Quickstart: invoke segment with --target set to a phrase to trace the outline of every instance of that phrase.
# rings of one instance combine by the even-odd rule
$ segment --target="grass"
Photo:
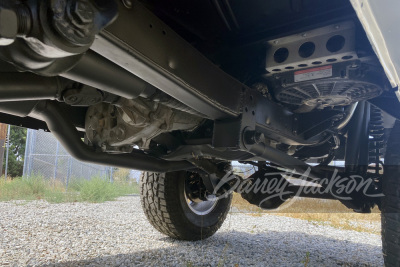
[[[265,211],[256,206],[250,204],[238,194],[234,193],[232,204],[235,207],[240,211],[248,213],[249,215],[257,217],[266,214],[271,214],[279,216],[290,217],[309,221],[317,225],[326,225],[341,229],[380,234],[380,230],[366,226],[370,223],[379,225],[381,220],[380,211],[376,208],[369,214],[364,214],[356,213],[346,207],[338,201],[334,200],[323,200],[304,198],[297,198],[293,203],[287,202],[291,205],[284,204],[284,208],[276,211]]]
[[[98,177],[86,181],[81,184],[80,192],[80,196],[83,201],[94,202],[101,202],[113,200],[118,197],[121,196],[134,193],[138,193],[137,192],[136,188],[131,187],[128,183],[123,184],[117,183],[111,183],[105,180]]]
[[[95,203],[114,200],[118,197],[139,192],[137,183],[133,182],[117,182],[111,183],[100,177],[94,177],[90,180],[80,179],[75,179],[70,182],[67,190],[65,185],[59,182],[45,179],[42,176],[36,175],[28,178],[18,178],[5,180],[4,177],[0,178],[0,201],[21,200],[38,200],[42,199],[52,203],[75,202],[79,202],[83,201],[88,202],[97,202]]]
[[[310,262],[310,252],[306,252],[306,255],[303,261],[300,262],[304,264],[304,267],[308,267]]]
[[[0,177],[0,201],[21,200],[29,201],[42,199],[52,203],[75,202],[79,202],[83,201],[96,203],[115,200],[117,197],[131,194],[135,194],[139,192],[137,183],[124,180],[117,181],[110,183],[106,180],[100,177],[94,177],[90,180],[82,179],[73,179],[69,184],[67,190],[64,184],[56,181],[47,180],[40,176],[36,175],[28,178],[24,178],[9,179],[5,181],[4,177]],[[284,204],[284,208],[277,211],[265,211],[255,206],[250,204],[239,195],[235,193],[231,204],[240,211],[245,212],[254,217],[260,217],[267,213],[282,216],[306,220],[318,225],[327,225],[341,229],[380,234],[379,230],[372,227],[367,227],[368,223],[379,224],[381,219],[379,210],[376,207],[371,214],[363,214],[355,213],[348,209],[338,201],[332,200],[320,200],[301,198],[297,198],[295,202],[290,201],[288,205]]]

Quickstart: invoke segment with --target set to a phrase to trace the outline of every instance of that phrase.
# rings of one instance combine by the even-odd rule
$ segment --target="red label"
[[[323,70],[332,69],[332,65],[327,65],[329,66],[324,66],[315,68],[302,70],[298,71],[295,72],[295,75],[303,74],[313,72],[319,71]]]

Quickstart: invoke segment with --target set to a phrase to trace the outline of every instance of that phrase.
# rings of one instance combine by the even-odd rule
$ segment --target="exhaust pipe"
[[[41,102],[33,109],[33,114],[45,121],[49,129],[72,156],[81,161],[99,164],[153,172],[167,172],[190,169],[195,168],[192,164],[186,161],[171,162],[159,159],[145,154],[139,151],[128,154],[110,154],[102,152],[97,152],[82,142],[78,132],[71,122],[62,111],[56,102],[52,101],[44,101],[46,102]]]
[[[90,163],[105,165],[152,172],[167,172],[192,169],[196,168],[192,164],[187,161],[166,161],[148,155],[140,151],[135,151],[129,154],[110,154],[96,151],[82,142],[80,134],[67,116],[63,112],[59,105],[56,101],[37,101],[28,115],[25,107],[33,107],[34,100],[29,102],[18,102],[18,105],[11,106],[8,104],[15,104],[6,102],[0,103],[0,111],[18,116],[30,116],[45,121],[48,128],[70,154],[78,160]]]

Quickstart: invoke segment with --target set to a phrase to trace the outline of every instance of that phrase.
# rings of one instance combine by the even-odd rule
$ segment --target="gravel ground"
[[[352,226],[359,227],[361,227],[365,229],[379,233],[381,232],[381,223],[377,221],[373,221],[369,222],[370,221],[351,221],[348,223]]]
[[[120,266],[238,266],[383,266],[380,235],[341,230],[327,226],[317,225],[303,220],[269,215],[256,216],[240,213],[230,213],[221,230],[212,237],[204,241],[190,242],[177,241],[164,236],[152,228],[142,212],[138,196],[122,197],[117,201],[100,204],[79,203],[59,204],[49,204],[43,201],[26,202],[0,202],[0,266],[103,266],[107,265]],[[309,264],[304,265],[308,258]]]

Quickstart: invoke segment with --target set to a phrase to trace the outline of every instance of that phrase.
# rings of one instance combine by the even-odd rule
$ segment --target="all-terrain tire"
[[[141,179],[141,201],[144,212],[149,222],[160,232],[175,239],[186,240],[201,240],[210,237],[220,228],[226,217],[229,211],[232,197],[232,195],[218,200],[211,212],[204,215],[199,215],[193,212],[189,207],[187,203],[184,191],[187,172],[182,170],[181,172],[159,173],[143,173]]]
[[[400,121],[396,121],[395,125],[391,132],[387,145],[385,158],[384,177],[382,186],[384,195],[381,206],[382,212],[382,231],[383,253],[385,262],[385,266],[400,266]]]

